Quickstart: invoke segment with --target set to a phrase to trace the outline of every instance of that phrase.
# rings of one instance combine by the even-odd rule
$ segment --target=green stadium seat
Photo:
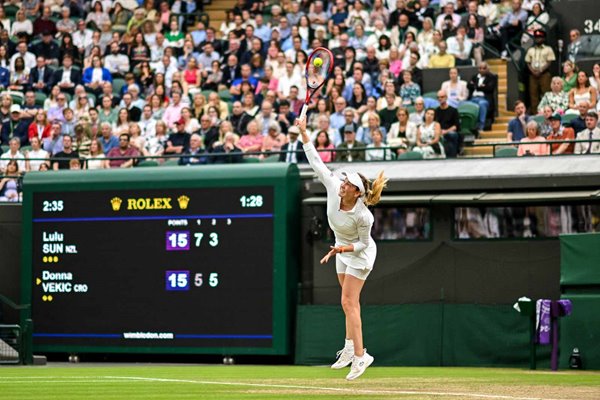
[[[506,148],[497,149],[494,156],[497,157],[516,157],[517,155],[518,149],[515,147],[504,147]]]
[[[16,13],[19,9],[19,7],[15,5],[9,4],[8,4],[4,6],[4,8],[6,17],[12,21],[16,20],[15,19]]]
[[[267,157],[263,159],[263,162],[268,163],[279,162],[279,154],[275,154]]]
[[[208,96],[215,91],[211,90],[202,90],[201,93],[207,100],[208,98]]]
[[[422,97],[425,98],[433,99],[437,101],[437,91],[431,91],[433,92],[429,92],[422,94]]]
[[[476,130],[479,113],[479,107],[477,104],[466,102],[459,105],[458,110],[460,117],[461,125],[460,133],[464,135],[467,134],[472,134]]]
[[[424,158],[423,157],[422,153],[414,151],[407,151],[409,152],[402,153],[397,156],[397,160],[421,160]]]
[[[168,158],[170,159],[166,159],[166,161],[161,165],[164,166],[178,166],[179,164],[179,158]]]
[[[120,78],[114,78],[112,83],[113,85],[113,94],[117,94],[120,95],[122,88],[126,85],[126,81],[124,79]]]
[[[532,117],[532,120],[539,124],[542,124],[545,120],[545,119],[544,115],[536,115]]]
[[[9,151],[10,149],[9,145],[1,145],[0,148],[2,150],[2,154],[3,154]]]
[[[578,117],[578,114],[566,114],[562,116],[562,124],[564,125],[569,126],[571,125],[571,121]]]
[[[9,93],[12,99],[14,104],[22,105],[24,100],[24,97],[22,93],[15,92],[11,91]]]
[[[41,107],[43,107],[45,101],[47,97],[45,93],[41,92],[35,92],[35,104]]]
[[[218,92],[220,99],[226,102],[232,101],[233,97],[229,91],[230,90],[222,90]]]
[[[261,161],[256,157],[244,157],[243,160],[244,163],[258,163]]]
[[[155,160],[141,160],[137,165],[137,167],[154,167],[159,165],[159,163]]]
[[[31,150],[31,146],[22,146],[19,151],[22,153],[23,153],[27,152]]]

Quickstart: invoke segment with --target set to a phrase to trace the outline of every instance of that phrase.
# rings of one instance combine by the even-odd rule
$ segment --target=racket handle
[[[307,110],[307,104],[305,103],[302,108],[301,113],[299,117],[299,120],[304,120],[306,116]]]

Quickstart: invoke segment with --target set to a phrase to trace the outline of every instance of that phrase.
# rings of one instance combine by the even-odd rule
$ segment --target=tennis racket
[[[322,47],[317,47],[311,54],[307,61],[305,69],[306,87],[307,85],[305,104],[303,105],[299,119],[304,120],[305,119],[308,106],[313,95],[319,91],[325,83],[333,70],[334,64],[334,58],[332,53],[329,49]]]

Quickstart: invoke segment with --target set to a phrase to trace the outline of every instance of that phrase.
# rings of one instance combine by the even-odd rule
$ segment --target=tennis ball
[[[320,58],[318,57],[313,60],[313,65],[316,67],[321,67],[323,64],[323,60]]]

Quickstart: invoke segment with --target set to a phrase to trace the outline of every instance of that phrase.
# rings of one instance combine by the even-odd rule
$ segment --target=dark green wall
[[[21,239],[22,230],[21,205],[4,205],[0,206],[0,294],[4,295],[17,304],[20,298],[20,287],[19,289],[20,275]],[[15,324],[19,322],[19,317],[18,313],[0,302],[0,323],[9,324]]]

